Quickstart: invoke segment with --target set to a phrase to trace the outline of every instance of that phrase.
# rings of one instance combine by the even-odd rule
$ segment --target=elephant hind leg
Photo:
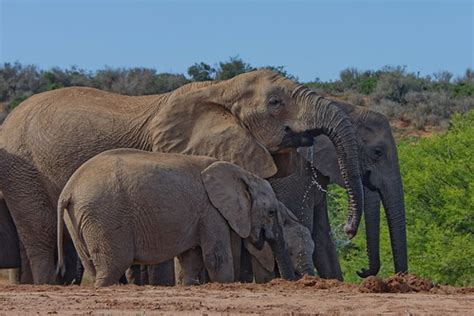
[[[148,285],[170,286],[174,286],[176,284],[175,275],[175,270],[174,259],[170,259],[161,263],[152,265],[147,265],[148,279]]]
[[[119,281],[129,267],[132,266],[134,259],[134,250],[132,234],[128,233],[126,229],[119,229],[111,230],[107,229],[102,225],[97,227],[96,222],[105,222],[100,218],[83,218],[85,224],[80,228],[79,237],[79,244],[76,245],[82,261],[87,270],[91,270],[95,277],[95,287],[101,287],[108,286],[119,283]],[[110,212],[103,212],[109,214]]]
[[[341,268],[337,254],[337,251],[335,243],[331,235],[331,230],[327,208],[326,199],[324,198],[319,204],[315,205],[314,220],[312,235],[315,247],[313,254],[313,261],[320,277],[327,279],[337,279],[342,281],[343,277]]]
[[[56,220],[55,216],[56,212],[49,201],[46,194],[40,191],[40,186],[34,179],[30,179],[28,187],[20,187],[23,181],[19,181],[12,184],[4,193],[6,200],[15,223],[20,240],[24,247],[31,271],[33,282],[36,284],[56,284],[56,279],[55,270]],[[23,262],[22,265],[26,273],[27,262]],[[22,261],[26,256],[22,255]],[[10,199],[11,195],[16,198]]]

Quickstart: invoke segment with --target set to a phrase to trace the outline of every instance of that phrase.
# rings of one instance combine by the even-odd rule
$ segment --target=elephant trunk
[[[315,274],[314,266],[313,266],[312,262],[310,262],[298,268],[299,273],[303,276],[305,275],[314,276]]]
[[[348,194],[349,204],[349,211],[347,223],[345,227],[345,231],[351,239],[355,236],[361,219],[364,202],[363,189],[359,167],[358,144],[356,140],[355,131],[348,117],[336,104],[331,101],[318,96],[313,92],[306,88],[298,92],[298,97],[304,106],[299,119],[301,130],[298,132],[311,131],[316,131],[329,137],[335,148],[342,177]]]
[[[395,273],[402,272],[407,272],[408,270],[407,248],[406,229],[406,221],[403,188],[401,177],[399,171],[397,176],[392,178],[390,185],[384,185],[383,189],[379,191],[386,214],[388,223],[395,269]]]
[[[273,238],[267,240],[267,241],[271,248],[278,265],[278,268],[282,278],[289,280],[296,280],[294,269],[289,252],[286,245],[284,238],[282,229],[280,225],[274,225],[273,232]]]
[[[364,199],[365,204],[364,213],[366,233],[367,247],[367,252],[369,260],[369,268],[356,272],[359,276],[364,278],[373,275],[377,275],[380,269],[380,253],[379,249],[380,229],[380,198],[377,191],[373,191],[364,186],[365,201]]]

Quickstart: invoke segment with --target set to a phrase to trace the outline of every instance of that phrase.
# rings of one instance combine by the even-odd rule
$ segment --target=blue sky
[[[468,67],[473,67],[474,45],[474,1],[269,1],[125,1],[98,0],[92,1],[0,0],[0,62],[20,62],[26,64],[35,64],[44,69],[54,66],[67,67],[74,65],[90,70],[100,69],[107,65],[114,67],[154,67],[160,72],[184,73],[191,64],[202,61],[212,65],[237,55],[253,66],[284,65],[288,72],[299,77],[301,81],[310,81],[317,77],[323,80],[336,79],[341,70],[348,67],[363,69],[377,69],[385,65],[406,65],[408,69],[426,75],[445,69],[461,76]]]

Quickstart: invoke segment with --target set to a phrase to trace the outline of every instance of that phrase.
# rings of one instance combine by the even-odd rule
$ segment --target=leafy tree
[[[205,63],[201,62],[200,64],[196,63],[188,68],[188,75],[191,77],[192,81],[208,81],[213,80],[216,70],[209,65]]]
[[[155,79],[156,91],[158,93],[163,93],[172,91],[183,85],[187,83],[189,83],[189,81],[184,75],[180,74],[161,73],[157,75]]]
[[[254,70],[254,68],[250,66],[250,64],[245,63],[242,59],[237,56],[229,58],[231,59],[227,62],[220,62],[216,72],[216,80],[224,80],[232,78],[240,74]]]

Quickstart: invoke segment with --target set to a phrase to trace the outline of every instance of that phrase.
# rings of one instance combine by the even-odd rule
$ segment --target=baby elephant
[[[83,164],[70,178],[59,197],[58,208],[58,272],[64,273],[63,228],[65,222],[85,269],[96,278],[95,285],[99,287],[115,284],[131,264],[156,264],[170,259],[196,246],[202,248],[202,256],[211,281],[218,282],[233,282],[234,272],[230,235],[232,231],[252,244],[258,249],[262,248],[265,241],[269,243],[284,278],[295,279],[291,260],[283,238],[281,225],[277,219],[278,202],[269,183],[233,164],[216,160],[209,157],[154,153],[131,149],[118,149],[101,153]],[[65,209],[67,216],[63,219]]]
[[[313,256],[314,245],[309,229],[300,223],[296,217],[284,204],[280,202],[277,214],[278,222],[282,224],[283,234],[285,242],[291,258],[292,264],[298,277],[305,275],[314,275]],[[235,275],[234,280],[238,282],[242,280],[240,262],[242,246],[247,249],[251,256],[251,263],[253,274],[252,278],[258,283],[263,283],[268,282],[275,278],[275,259],[270,247],[267,242],[262,249],[257,249],[246,239],[242,239],[234,233],[231,233],[232,247],[232,253],[234,260],[234,271]],[[196,247],[184,253],[179,256],[180,266],[178,278],[178,283],[188,285],[205,283],[207,280],[204,263],[198,259],[202,257],[200,247]]]
[[[315,273],[313,262],[314,243],[313,243],[310,230],[306,226],[302,225],[296,217],[281,201],[278,216],[278,220],[282,225],[284,234],[284,238],[294,267],[296,276],[300,277],[304,275],[314,275]],[[244,240],[244,245],[251,255],[251,263],[254,276],[255,282],[260,283],[268,282],[275,277],[275,258],[266,243],[262,250],[257,249],[251,244]]]

